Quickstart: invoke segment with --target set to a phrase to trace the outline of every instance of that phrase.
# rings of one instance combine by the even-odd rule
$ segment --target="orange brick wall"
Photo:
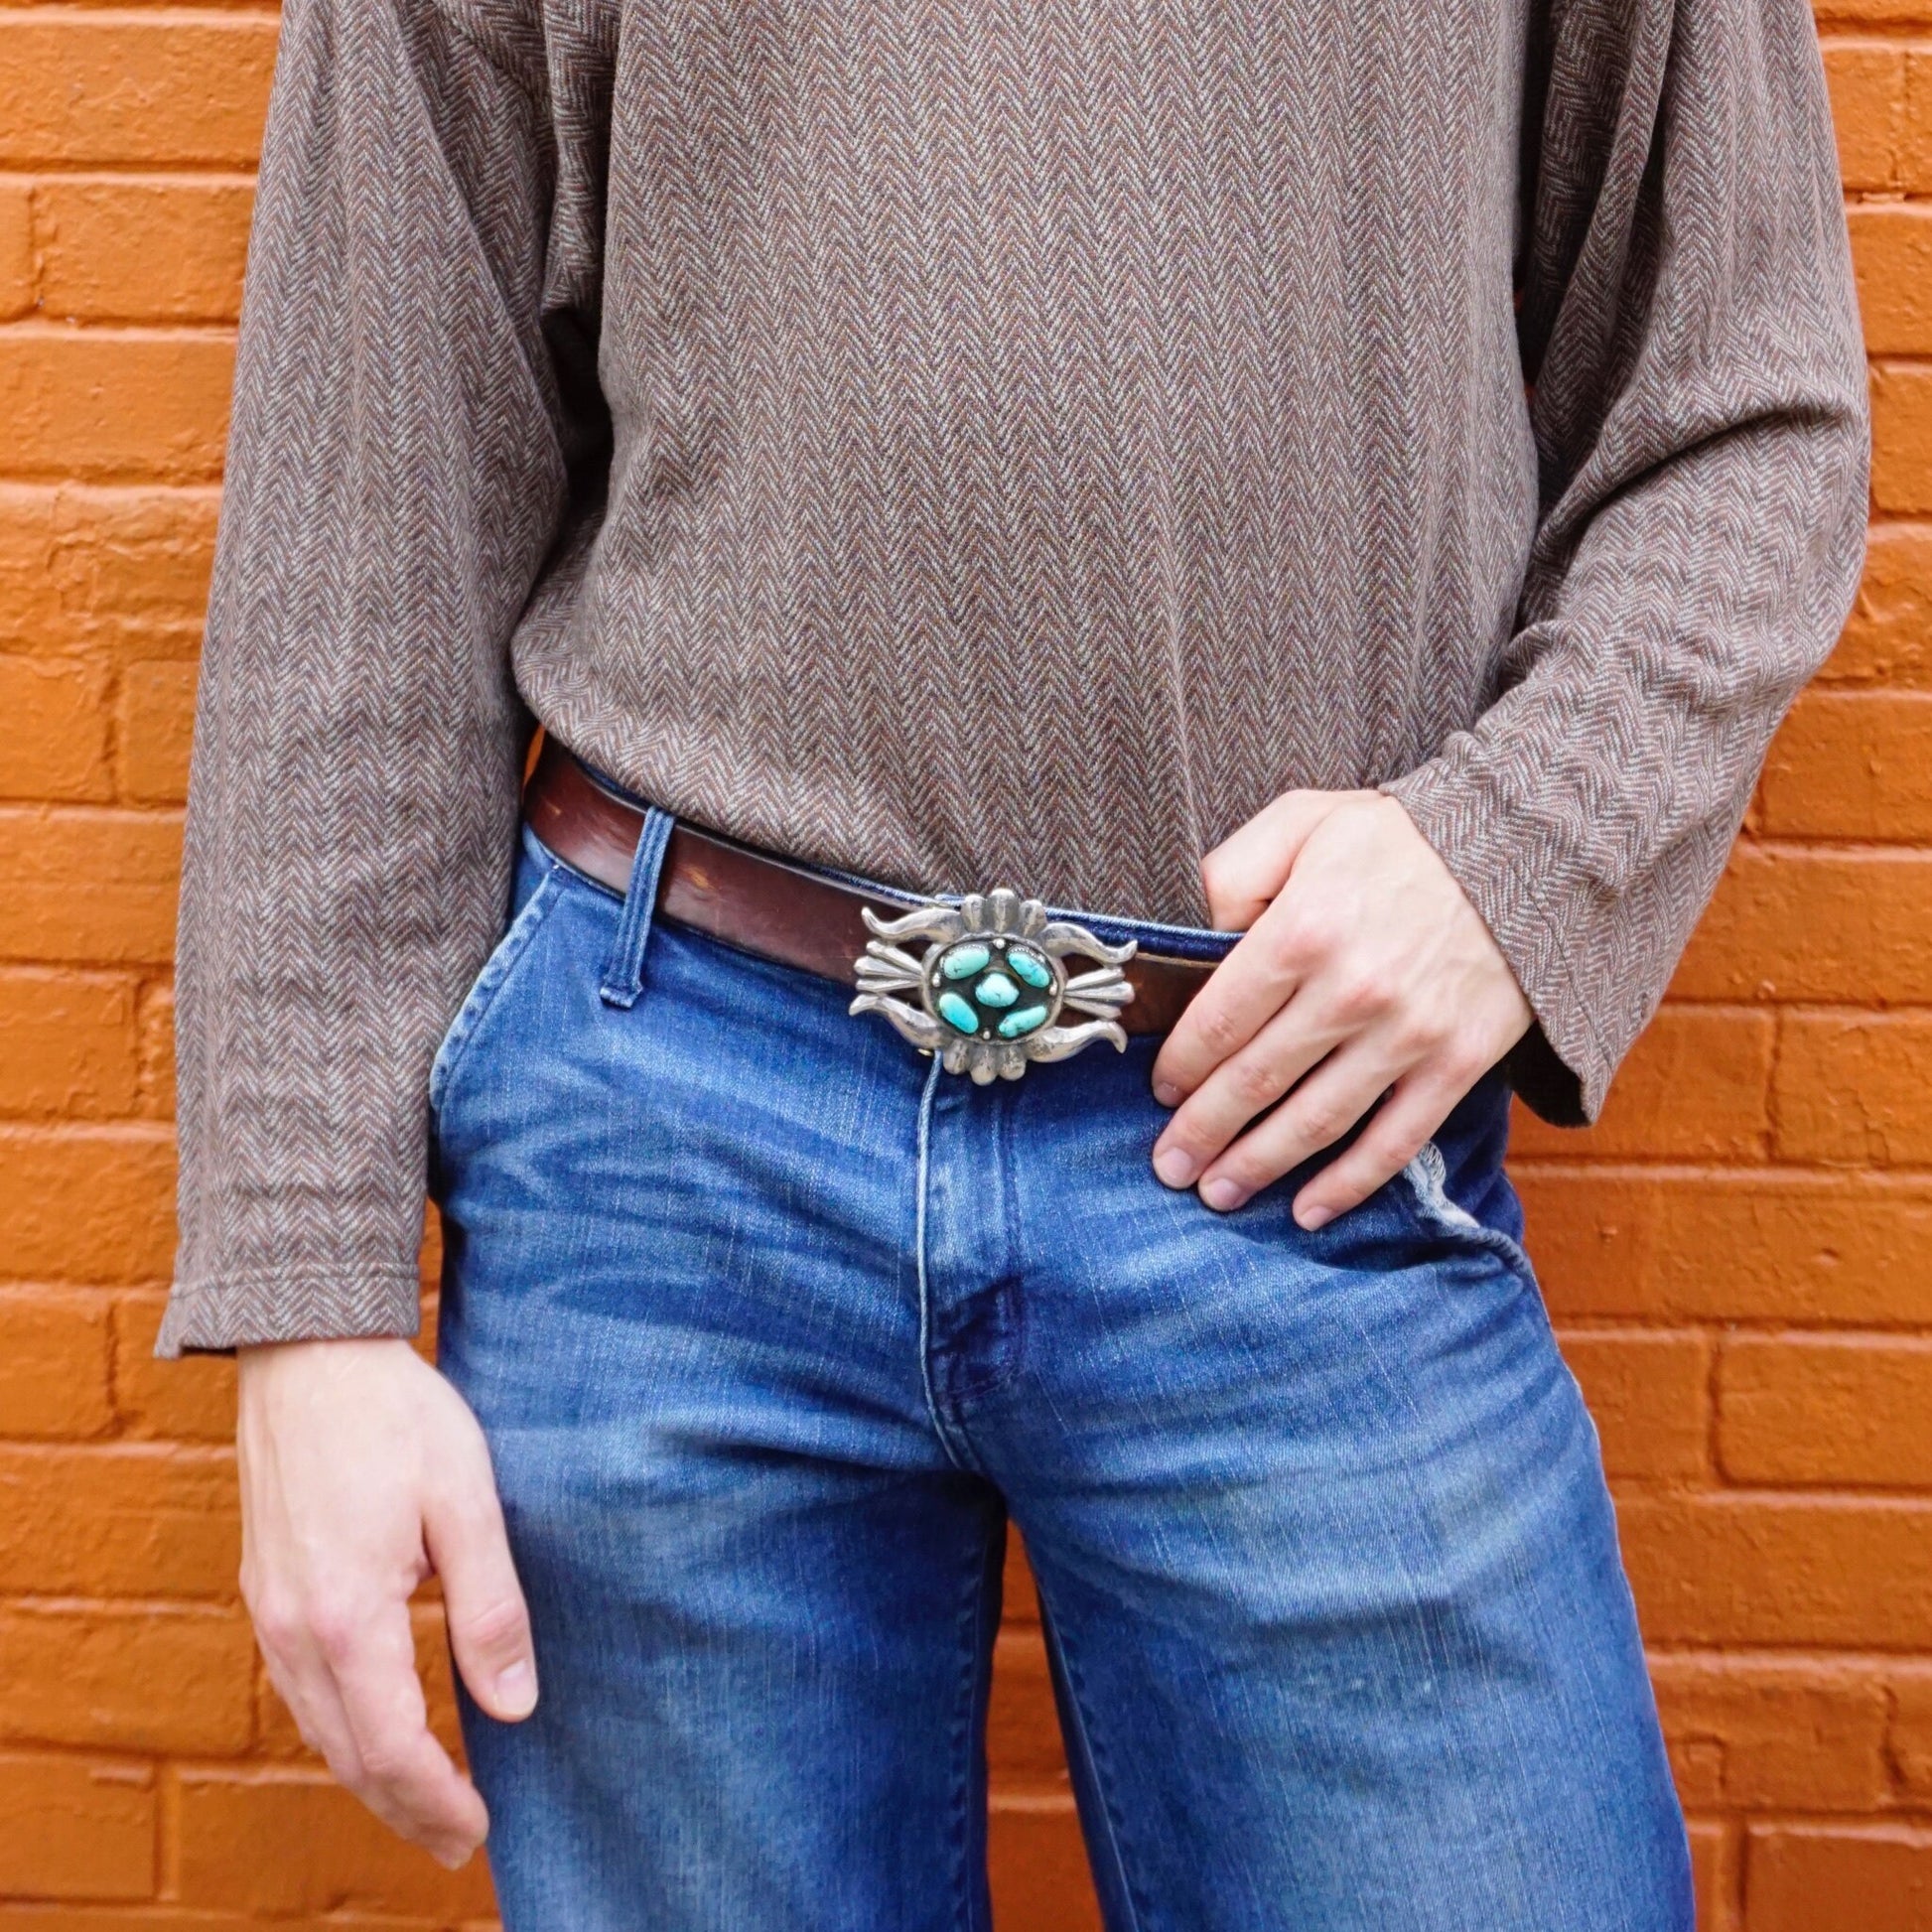
[[[218,1364],[159,1367],[148,1356],[170,1254],[170,936],[195,655],[209,557],[250,188],[276,22],[253,7],[0,5],[0,1927],[180,1932],[322,1922],[400,1931],[488,1920],[488,1885],[397,1846],[323,1778],[264,1684],[237,1601],[230,1375]],[[1515,1162],[1551,1303],[1601,1426],[1681,1785],[1694,1819],[1705,1926],[1719,1932],[1903,1932],[1932,1924],[1932,1],[1829,0],[1824,25],[1873,366],[1876,430],[1873,553],[1861,608],[1829,670],[1784,731],[1721,897],[1596,1132],[1571,1139],[1523,1122]],[[997,1872],[1007,1932],[1058,1932],[1092,1922],[1025,1577],[1016,1569],[994,1720]],[[442,1725],[452,1731],[435,1606],[419,1613]]]

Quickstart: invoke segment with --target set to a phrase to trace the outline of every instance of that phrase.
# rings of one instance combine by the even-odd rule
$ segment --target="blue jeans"
[[[1553,1340],[1503,1171],[1507,1092],[1486,1079],[1406,1174],[1317,1234],[1292,1222],[1293,1175],[1224,1217],[1152,1175],[1151,1038],[979,1088],[912,1052],[880,1019],[847,1016],[848,990],[657,921],[558,862],[526,833],[512,926],[450,1031],[431,1080],[446,1235],[441,1361],[486,1429],[536,1635],[542,1702],[520,1726],[464,1714],[507,1932],[927,1932],[989,1925],[983,1728],[1007,1516],[1020,1527],[1037,1581],[1072,1776],[1107,1923],[1117,1931],[1666,1932],[1692,1925],[1688,1859],[1590,1421]]]

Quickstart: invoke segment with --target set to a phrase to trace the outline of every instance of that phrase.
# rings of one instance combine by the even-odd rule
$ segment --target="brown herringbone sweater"
[[[1553,1118],[1592,1114],[1716,881],[1773,726],[1843,620],[1862,549],[1866,442],[1862,362],[1820,63],[1804,0],[288,0],[257,203],[196,746],[181,932],[182,1248],[162,1349],[413,1328],[431,1051],[502,922],[529,715],[640,793],[753,842],[928,890],[1011,883],[1068,905],[1200,921],[1199,855],[1285,787],[1387,785],[1437,846],[1499,937],[1540,1021],[1517,1078]]]

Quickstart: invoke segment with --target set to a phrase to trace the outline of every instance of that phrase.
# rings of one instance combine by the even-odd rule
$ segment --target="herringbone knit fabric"
[[[288,0],[260,179],[195,757],[181,939],[182,1252],[162,1348],[413,1328],[431,1051],[502,922],[528,715],[641,794],[758,844],[928,890],[1011,884],[1071,906],[1200,921],[1199,855],[1286,787],[1386,785],[1406,804],[1499,936],[1540,1022],[1515,1070],[1532,1103],[1558,1119],[1593,1113],[1715,883],[1774,724],[1842,621],[1861,556],[1866,448],[1863,371],[1820,62],[1803,0]]]

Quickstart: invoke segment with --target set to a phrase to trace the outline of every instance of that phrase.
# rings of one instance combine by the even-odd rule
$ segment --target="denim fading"
[[[1294,1173],[1226,1216],[1155,1179],[1149,1038],[978,1089],[914,1053],[878,1019],[847,1016],[848,991],[661,920],[631,936],[642,993],[627,1011],[605,1001],[623,903],[524,835],[512,924],[449,1032],[433,1071],[434,1182],[447,1227],[440,1360],[486,1430],[536,1632],[542,1701],[520,1726],[463,1712],[507,1932],[988,1927],[984,1724],[1009,1516],[1035,1574],[1074,1792],[1110,1931],[1669,1932],[1693,1923],[1688,1860],[1591,1424],[1552,1336],[1503,1166],[1508,1093],[1496,1077],[1474,1090],[1406,1173],[1315,1234],[1293,1223]]]

